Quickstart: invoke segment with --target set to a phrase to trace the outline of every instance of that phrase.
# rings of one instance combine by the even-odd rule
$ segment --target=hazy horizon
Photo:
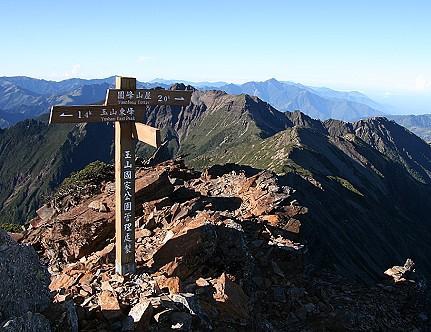
[[[338,91],[349,92],[358,92],[363,94],[386,107],[390,110],[389,113],[386,109],[386,114],[412,114],[416,115],[425,114],[431,114],[431,108],[427,105],[431,105],[431,95],[423,95],[417,92],[412,92],[408,93],[401,91],[390,93],[384,90],[372,90],[350,89],[345,89],[334,86],[329,86],[308,84],[304,82],[295,82],[287,80],[283,80],[276,77],[271,77],[263,80],[259,80],[238,82],[230,82],[225,80],[217,81],[194,81],[186,79],[163,78],[159,77],[147,80],[136,78],[142,82],[158,82],[162,83],[164,81],[187,82],[194,83],[211,83],[242,84],[250,82],[264,82],[271,79],[275,79],[280,82],[286,82],[305,85],[310,87],[319,88],[327,88]],[[0,76],[1,77],[27,77],[44,80],[58,82],[71,79],[82,79],[87,80],[100,79],[104,79],[117,75],[108,75],[104,77],[74,77],[59,79],[49,79],[41,77],[32,77],[25,75],[15,75],[11,76]]]

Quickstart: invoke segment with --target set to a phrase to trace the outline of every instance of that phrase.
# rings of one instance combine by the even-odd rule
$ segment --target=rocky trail
[[[123,276],[115,274],[114,222],[114,185],[109,175],[102,182],[58,194],[52,202],[38,210],[38,216],[29,222],[23,234],[14,234],[20,245],[3,233],[0,245],[0,268],[13,269],[12,250],[29,251],[33,247],[51,275],[51,281],[47,280],[48,273],[41,268],[41,279],[19,281],[30,287],[35,282],[49,288],[44,297],[45,305],[26,309],[15,314],[5,311],[6,307],[31,300],[8,287],[11,275],[2,273],[5,283],[0,283],[0,331],[13,331],[10,326],[23,326],[37,315],[44,323],[49,319],[52,331],[169,331],[346,331],[386,330],[397,331],[425,331],[430,328],[425,284],[415,279],[411,264],[386,271],[388,275],[395,275],[396,283],[382,273],[382,282],[374,285],[365,285],[334,273],[329,269],[318,269],[309,263],[307,240],[301,237],[301,226],[309,209],[295,199],[295,189],[281,184],[275,173],[232,165],[214,166],[201,173],[187,168],[178,160],[138,169],[136,176],[136,256],[138,270],[136,274]],[[27,269],[28,263],[23,264],[15,277]],[[38,263],[34,253],[32,266]],[[33,315],[29,318],[25,316],[27,311]],[[50,330],[45,325],[40,331]]]

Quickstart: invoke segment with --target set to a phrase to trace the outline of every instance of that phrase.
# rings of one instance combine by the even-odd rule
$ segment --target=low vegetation
[[[90,187],[98,187],[102,182],[107,181],[112,181],[114,178],[114,170],[113,166],[100,161],[96,161],[89,164],[81,170],[73,173],[62,182],[58,189],[56,193],[56,197],[65,195],[65,194],[76,191],[81,191],[87,189]]]
[[[334,180],[344,187],[345,188],[354,193],[361,196],[364,196],[361,192],[354,187],[349,181],[343,178],[336,176],[328,176],[329,179]]]
[[[8,232],[15,232],[13,233],[21,232],[22,230],[20,225],[9,223],[0,223],[0,229],[2,229]]]

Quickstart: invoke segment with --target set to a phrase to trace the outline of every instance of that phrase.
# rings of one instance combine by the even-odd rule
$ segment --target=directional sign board
[[[136,89],[136,78],[116,77],[116,89],[107,90],[105,105],[71,106],[53,106],[51,110],[50,123],[76,123],[99,122],[115,122],[115,179],[116,187],[115,191],[116,233],[116,271],[122,275],[135,272],[136,268],[135,251],[135,139],[158,148],[161,144],[160,129],[136,122],[144,120],[145,113],[150,111],[152,106],[186,106],[190,104],[192,91],[168,90],[156,90]]]
[[[144,105],[113,105],[109,106],[91,105],[86,106],[53,106],[51,112],[49,123],[70,123],[93,122],[105,122],[128,121],[135,121],[139,119],[142,119],[144,114],[148,107]]]
[[[109,105],[149,105],[153,106],[160,105],[169,105],[186,106],[190,104],[192,92],[193,91],[175,90],[147,89],[125,90],[113,89],[109,89],[107,93],[106,104]]]

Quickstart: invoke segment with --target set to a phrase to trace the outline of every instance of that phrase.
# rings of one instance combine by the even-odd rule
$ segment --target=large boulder
[[[36,253],[32,247],[16,243],[5,231],[0,229],[0,327],[0,331],[4,329],[8,326],[26,326],[33,321],[42,322],[42,325],[46,326],[46,322],[37,315],[31,315],[31,313],[38,313],[44,311],[49,305],[51,301],[48,287],[50,282],[50,276],[46,268],[42,266]],[[23,328],[22,331],[32,331],[28,328]]]

